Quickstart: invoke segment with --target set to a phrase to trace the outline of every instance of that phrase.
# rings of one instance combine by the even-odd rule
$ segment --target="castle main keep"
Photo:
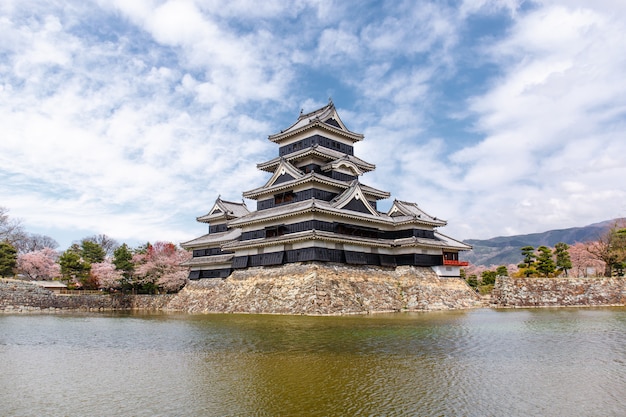
[[[416,203],[394,200],[387,212],[377,210],[377,201],[391,197],[389,192],[376,189],[361,182],[361,176],[375,169],[375,165],[354,156],[354,144],[364,139],[363,135],[350,131],[341,120],[332,101],[328,105],[309,113],[303,114],[288,128],[267,138],[278,146],[278,157],[258,164],[257,168],[272,174],[264,185],[244,192],[242,197],[256,201],[256,210],[250,210],[245,203],[227,201],[218,197],[208,213],[196,219],[209,225],[207,234],[181,244],[185,248],[193,251],[189,279],[226,278],[234,271],[253,267],[272,266],[310,261],[354,265],[371,265],[392,268],[404,265],[430,267],[441,277],[458,277],[460,268],[468,264],[459,260],[459,252],[472,248],[439,232],[446,222],[423,211]]]

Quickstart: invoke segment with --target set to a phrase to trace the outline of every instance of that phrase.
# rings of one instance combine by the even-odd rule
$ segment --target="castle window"
[[[283,193],[274,195],[274,204],[277,205],[282,204],[289,203],[295,200],[296,195],[292,191],[288,191]]]

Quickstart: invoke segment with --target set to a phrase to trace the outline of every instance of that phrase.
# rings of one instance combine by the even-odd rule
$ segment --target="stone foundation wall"
[[[626,290],[624,278],[517,278],[499,277],[496,281],[491,297],[491,304],[498,307],[539,307],[562,306],[597,306],[626,305]]]
[[[84,295],[62,296],[25,281],[0,280],[0,311],[79,310],[93,311],[108,310],[149,310],[180,311],[194,313],[249,313],[321,315],[358,314],[373,312],[461,309],[481,306],[480,298],[463,280],[451,278],[439,278],[430,268],[410,267],[387,268],[363,266],[355,267],[314,263],[252,268],[235,272],[226,279],[203,279],[189,282],[177,295]]]
[[[292,264],[276,267],[253,268],[236,271],[227,279],[205,279],[191,282],[168,304],[167,308],[195,313],[255,313],[323,315],[346,314],[360,314],[372,312],[441,310],[476,307],[481,305],[479,297],[462,279],[440,279],[430,268],[410,267],[387,268],[363,266],[359,267],[317,263],[302,264]]]
[[[122,310],[142,310],[151,311],[162,310],[175,295],[94,295],[90,294],[82,295],[60,295],[27,281],[1,279],[0,284],[0,312],[16,312],[70,310],[93,311]]]

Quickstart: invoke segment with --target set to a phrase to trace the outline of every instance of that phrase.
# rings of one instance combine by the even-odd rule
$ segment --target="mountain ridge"
[[[576,243],[596,240],[607,230],[617,222],[626,221],[626,218],[617,218],[584,226],[550,230],[545,232],[508,236],[500,236],[488,239],[468,239],[463,242],[472,245],[473,250],[462,254],[460,258],[475,265],[482,265],[486,266],[516,264],[522,262],[521,248],[525,246],[537,247],[543,245],[553,248],[556,243],[561,242],[571,245]]]

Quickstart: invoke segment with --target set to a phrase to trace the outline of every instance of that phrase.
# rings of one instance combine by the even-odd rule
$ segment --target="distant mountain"
[[[532,246],[536,248],[542,245],[552,247],[559,242],[563,242],[572,245],[576,243],[596,240],[610,227],[617,221],[625,221],[626,219],[614,219],[582,227],[545,231],[547,232],[493,238],[485,240],[469,239],[464,242],[473,246],[473,251],[461,253],[461,258],[476,265],[500,265],[517,264],[521,262],[522,258],[520,249],[525,246]]]

